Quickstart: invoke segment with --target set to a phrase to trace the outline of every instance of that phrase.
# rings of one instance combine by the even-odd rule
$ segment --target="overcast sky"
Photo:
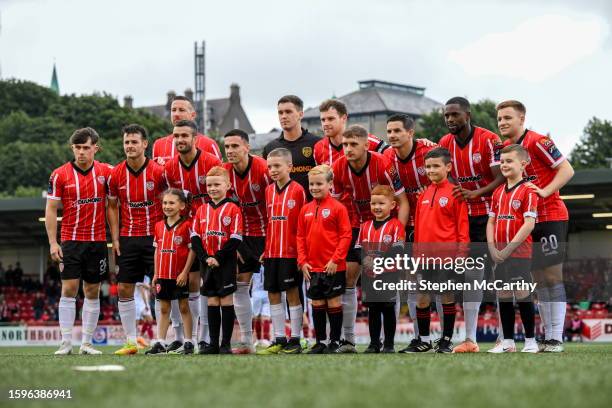
[[[427,87],[426,95],[441,102],[459,94],[473,101],[488,97],[497,101],[510,98],[522,100],[528,108],[527,126],[543,133],[549,132],[567,155],[591,116],[612,119],[612,29],[612,7],[607,0],[542,0],[536,5],[529,1],[360,1],[230,1],[0,0],[2,31],[0,37],[0,60],[3,78],[14,77],[49,85],[54,60],[57,65],[61,92],[78,94],[104,90],[122,99],[125,94],[133,95],[136,106],[164,103],[167,90],[180,92],[193,86],[193,41],[207,40],[207,98],[227,97],[231,82],[240,84],[243,105],[255,129],[262,133],[277,125],[275,103],[282,94],[293,93],[302,97],[307,106],[315,106],[324,98],[343,95],[356,89],[358,79],[379,79]]]

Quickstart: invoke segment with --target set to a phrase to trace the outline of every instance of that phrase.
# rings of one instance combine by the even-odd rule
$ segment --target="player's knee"
[[[512,291],[498,291],[498,294],[497,294],[500,301],[508,301],[512,299],[513,299],[513,295],[514,295]]]
[[[161,313],[165,315],[169,315],[171,307],[171,305],[169,301],[160,300],[160,309]]]
[[[83,285],[83,291],[86,298],[91,299],[97,299],[99,296],[100,283],[90,283],[84,282]]]
[[[218,297],[210,297],[209,295],[208,300],[208,306],[217,307],[215,306],[220,306],[220,301]]]
[[[181,299],[179,302],[179,310],[182,315],[184,315],[191,312],[190,311],[188,301],[187,299]]]
[[[268,297],[270,304],[277,304],[281,303],[282,297],[280,292],[268,292]]]
[[[341,296],[336,296],[338,297],[331,298],[327,300],[327,303],[328,307],[334,308],[339,307],[342,305],[341,300]]]
[[[286,291],[287,299],[288,302],[290,306],[295,306],[301,304],[301,302],[299,296],[299,292],[297,287],[292,287],[294,288],[291,288]]]
[[[516,298],[518,302],[530,302],[533,300],[531,294],[531,292],[527,291],[516,291],[514,292],[515,300]]]
[[[232,306],[233,304],[233,293],[232,295],[228,295],[221,298],[220,301],[221,306]]]
[[[247,272],[245,273],[241,273],[237,274],[237,283],[250,283],[252,275],[252,273],[251,272]]]
[[[120,299],[126,299],[133,298],[134,296],[134,284],[124,283],[119,283],[118,286],[118,294]]]

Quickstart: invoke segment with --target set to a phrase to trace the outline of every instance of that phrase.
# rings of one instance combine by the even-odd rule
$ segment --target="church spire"
[[[60,93],[59,89],[59,85],[56,67],[55,63],[54,62],[52,76],[50,87],[56,94],[59,94]]]

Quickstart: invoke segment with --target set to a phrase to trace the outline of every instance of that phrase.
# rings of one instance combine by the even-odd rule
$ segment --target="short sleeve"
[[[392,162],[385,158],[384,162],[385,170],[385,177],[389,185],[393,188],[395,197],[405,192],[405,189],[401,181],[399,174],[396,169]]]
[[[341,197],[344,190],[344,187],[342,179],[342,173],[340,165],[339,166],[340,161],[338,161],[332,166],[333,178],[333,187],[332,196],[337,199]]]
[[[489,157],[489,164],[491,167],[500,165],[500,161],[501,151],[503,148],[503,144],[498,136],[493,133],[487,140],[486,145],[487,143],[487,154]]]
[[[61,200],[63,195],[63,186],[64,182],[59,170],[55,170],[50,176],[47,194],[47,198],[53,200]]]
[[[492,218],[496,217],[498,210],[498,200],[499,202],[498,195],[498,191],[496,190],[493,194],[491,202],[491,208],[488,214],[488,216]],[[504,186],[504,184],[501,185]]]
[[[537,158],[545,163],[549,167],[554,169],[565,160],[565,158],[554,143],[550,138],[545,136],[540,136],[538,140],[534,142],[534,148],[529,152],[535,154]]]
[[[230,239],[234,238],[237,239],[242,240],[243,221],[241,212],[236,205],[233,210],[233,220],[231,229],[230,234]]]
[[[527,196],[523,203],[523,216],[526,217],[537,218],[537,213],[538,195],[531,189],[527,194]]]

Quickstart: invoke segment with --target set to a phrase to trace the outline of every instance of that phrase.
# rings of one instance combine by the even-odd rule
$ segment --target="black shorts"
[[[355,249],[355,245],[359,236],[359,233],[360,229],[358,228],[352,228],[352,237],[351,242],[348,253],[346,258],[346,262],[355,262],[361,264],[361,258],[359,255],[359,250]]]
[[[480,216],[472,216],[468,217],[469,225],[469,231],[470,241],[472,242],[487,243],[486,230],[487,224],[489,219],[488,215],[484,215]]]
[[[301,286],[303,280],[302,275],[297,266],[297,260],[294,258],[264,258],[264,290],[275,293],[282,292],[297,286]]]
[[[405,229],[406,241],[407,242],[414,242],[414,226],[406,225]]]
[[[532,268],[536,270],[563,263],[564,262],[567,248],[568,221],[550,221],[548,222],[536,223],[532,232],[533,246],[533,261]]]
[[[187,283],[185,286],[178,286],[175,279],[158,279],[156,282],[156,298],[159,300],[166,300],[168,301],[180,299],[184,299],[189,297],[189,287]]]
[[[118,268],[117,281],[120,283],[135,283],[142,282],[146,275],[152,278],[154,267],[154,257],[155,249],[153,246],[153,236],[133,237],[122,237],[119,238],[121,256],[117,256],[117,264]]]
[[[200,294],[203,296],[214,297],[223,297],[231,294],[235,292],[237,288],[236,278],[237,268],[237,260],[234,258],[221,263],[219,267],[212,268],[207,266],[204,269],[202,277],[203,283],[200,290]]]
[[[510,283],[520,281],[524,281],[528,283],[532,283],[531,270],[531,259],[527,258],[508,258],[502,263],[497,265],[494,272],[495,278],[496,280],[500,280],[504,283]]]
[[[259,260],[265,249],[265,237],[256,237],[244,236],[242,242],[237,250],[244,261],[244,263],[238,262],[239,273],[251,272],[255,273],[259,272],[261,265]]]
[[[345,271],[339,271],[332,275],[329,275],[325,273],[315,272],[310,274],[311,276],[310,283],[307,292],[308,299],[319,300],[330,299],[341,295],[345,292],[346,284],[346,275]]]
[[[81,279],[85,282],[90,283],[98,283],[107,278],[108,270],[108,250],[106,242],[74,241],[63,241],[61,245],[63,256],[63,260],[60,266],[60,276],[62,280],[73,279]]]

